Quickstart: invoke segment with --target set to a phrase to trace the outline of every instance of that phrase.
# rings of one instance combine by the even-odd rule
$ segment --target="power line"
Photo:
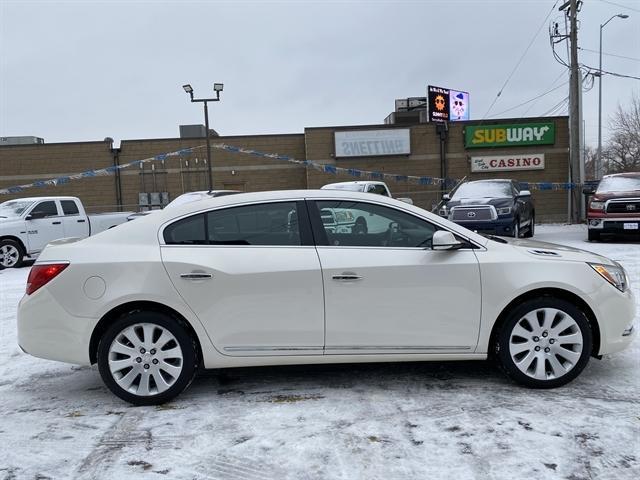
[[[532,102],[562,87],[563,87],[569,83],[569,81],[567,81],[562,84],[543,93],[531,99],[517,105],[501,112],[496,114],[492,115],[493,117],[502,115],[503,114],[516,109],[527,104]]]
[[[566,71],[564,70],[563,70],[558,77],[557,76],[551,84],[550,84],[548,88],[553,88],[556,84],[556,82],[566,75]],[[537,103],[537,100],[530,105],[529,106],[522,114],[523,118]]]
[[[640,12],[640,10],[632,7],[626,6],[628,5],[621,4],[606,0],[599,0],[603,3],[605,3],[623,8],[633,11],[638,12]]]
[[[580,66],[589,70],[593,71],[598,72],[601,74],[606,74],[611,75],[616,77],[640,80],[640,77],[631,75],[621,74],[616,72],[612,72],[604,70],[602,70],[584,64],[580,64]]]
[[[546,23],[547,19],[550,17],[559,1],[560,0],[556,0],[556,1],[543,21],[539,28],[530,42],[524,52],[520,57],[518,61],[500,89],[492,103],[482,119],[484,120],[488,115],[491,110],[501,95],[504,89],[522,62],[524,58],[533,44],[537,38],[540,32]]]
[[[602,52],[602,55],[618,58],[630,60],[638,62],[640,62],[640,58],[631,57],[614,54]],[[587,49],[582,47],[578,47],[580,51],[581,50],[593,53],[599,54],[599,51],[595,50]]]

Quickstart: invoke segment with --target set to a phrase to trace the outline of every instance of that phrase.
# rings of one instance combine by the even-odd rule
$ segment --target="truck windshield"
[[[640,191],[640,177],[606,177],[602,179],[597,189],[597,193],[612,192],[625,192]]]
[[[486,198],[509,197],[513,196],[510,182],[495,182],[483,181],[481,182],[471,182],[460,185],[453,195],[452,199],[471,198]]]
[[[0,217],[5,218],[15,218],[20,216],[28,207],[34,203],[33,201],[19,200],[11,200],[0,204]]]

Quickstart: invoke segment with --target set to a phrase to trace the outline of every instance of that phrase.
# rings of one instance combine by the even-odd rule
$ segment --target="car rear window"
[[[205,229],[205,214],[199,214],[178,221],[168,226],[164,231],[164,235],[165,243],[171,245],[200,245],[207,244]]]

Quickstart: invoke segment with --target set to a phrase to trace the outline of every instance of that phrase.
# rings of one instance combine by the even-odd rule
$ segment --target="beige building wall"
[[[156,161],[139,167],[123,168],[118,176],[95,177],[78,180],[56,187],[32,188],[16,194],[0,195],[0,202],[18,197],[46,195],[71,195],[80,197],[90,212],[117,210],[138,210],[140,192],[168,192],[170,200],[187,191],[208,189],[208,179],[204,139],[171,139],[123,140],[119,149],[113,149],[110,141],[8,146],[0,147],[0,188],[4,188],[139,160],[187,148],[194,149],[190,155],[170,157],[163,162]],[[212,144],[221,143],[346,168],[404,175],[441,177],[440,142],[434,123],[409,126],[383,125],[306,128],[303,134],[258,135],[215,137],[210,140]],[[485,125],[512,123],[554,122],[556,127],[555,145],[527,147],[464,149],[464,129],[466,125],[479,125],[477,121],[450,123],[446,147],[447,177],[456,179],[509,178],[531,182],[566,182],[568,177],[568,117],[505,119],[481,122]],[[234,189],[248,191],[317,188],[330,182],[358,180],[350,175],[333,175],[283,161],[212,149],[214,189]],[[347,158],[335,158],[334,132],[341,131],[410,128],[411,155]],[[545,153],[545,169],[505,172],[471,173],[471,155],[509,155],[522,153]],[[538,221],[567,221],[567,190],[542,191],[533,190]],[[440,185],[420,185],[415,183],[387,181],[394,196],[410,196],[416,205],[431,210],[446,189]],[[117,187],[121,188],[121,206]]]

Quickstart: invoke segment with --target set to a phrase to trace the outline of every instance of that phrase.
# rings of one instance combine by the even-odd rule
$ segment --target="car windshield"
[[[459,186],[454,193],[452,199],[473,198],[484,198],[507,197],[513,196],[510,182],[489,182],[483,181],[481,182],[471,182],[465,183]]]
[[[326,189],[341,190],[353,191],[360,192],[364,192],[364,184],[336,184],[334,185],[329,185],[325,187]]]
[[[612,192],[623,192],[640,191],[640,177],[631,177],[620,176],[616,177],[606,177],[602,179],[597,189],[597,193]]]
[[[33,201],[23,200],[12,200],[0,204],[0,217],[7,218],[15,218],[20,216],[28,207],[34,203]]]

